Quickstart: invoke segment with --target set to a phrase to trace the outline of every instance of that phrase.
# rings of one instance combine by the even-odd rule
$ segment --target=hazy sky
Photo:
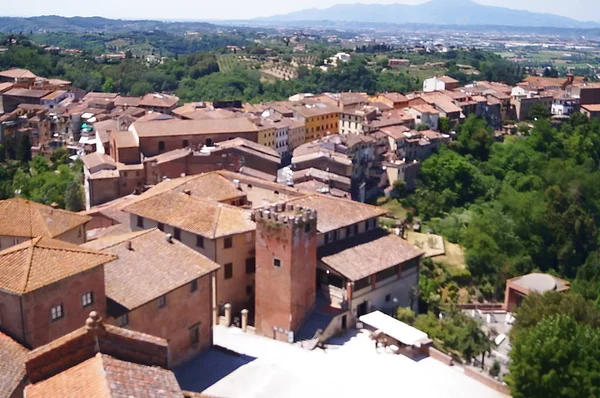
[[[60,15],[69,16],[102,16],[110,18],[137,19],[174,19],[179,20],[228,19],[244,19],[286,13],[307,8],[324,8],[341,3],[395,3],[416,4],[424,2],[423,0],[305,0],[301,1],[277,0],[155,0],[108,0],[94,1],[70,0],[28,0],[26,8],[15,3],[14,10],[11,10],[11,0],[1,0],[0,4],[6,2],[0,14],[7,16]],[[540,12],[546,12],[570,17],[581,20],[593,20],[600,21],[600,0],[571,0],[567,2],[560,0],[477,0],[479,3]]]

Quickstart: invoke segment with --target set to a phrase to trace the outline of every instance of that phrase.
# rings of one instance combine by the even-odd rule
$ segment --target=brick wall
[[[464,367],[465,375],[466,375],[491,388],[506,395],[510,395],[510,390],[507,385],[496,380],[479,371],[469,367]]]
[[[314,304],[316,285],[316,250],[317,244],[315,219],[310,221],[310,232],[305,232],[303,223],[298,225],[284,224],[279,221],[257,219],[256,248],[256,299],[255,303],[256,319],[256,329],[259,334],[287,341],[287,333],[274,333],[273,328],[280,328],[285,331],[297,331]],[[275,259],[280,260],[280,265],[275,267]]]
[[[453,362],[452,358],[448,355],[438,350],[433,347],[429,347],[429,356],[445,364],[446,365],[450,366],[454,363]]]
[[[147,157],[158,155],[158,154],[190,146],[196,147],[205,145],[208,142],[216,143],[239,137],[247,139],[254,142],[257,142],[258,136],[258,132],[237,132],[233,133],[213,134],[198,134],[190,135],[168,136],[144,137],[140,137],[140,151]],[[160,141],[164,142],[164,150],[159,150],[159,143]]]
[[[25,322],[25,332],[26,344],[32,348],[36,348],[49,342],[84,325],[90,311],[96,311],[104,318],[106,313],[106,300],[104,282],[104,266],[99,266],[92,269],[65,279],[27,294],[23,296],[23,307]],[[63,304],[63,318],[51,322],[51,307]],[[93,304],[86,307],[82,307],[81,295],[93,291],[94,300]]]
[[[23,329],[23,324],[21,308],[21,297],[19,296],[10,294],[0,290],[0,329],[6,334],[10,336],[23,345],[25,341]]]
[[[157,300],[153,300],[131,311],[128,316],[129,323],[125,328],[168,339],[169,345],[169,364],[173,367],[185,362],[212,345],[211,312],[211,278],[210,274],[198,279],[198,288],[195,292],[191,292],[190,283],[186,284],[166,294],[166,306],[159,309]],[[194,326],[199,326],[200,334],[199,343],[192,344],[190,338],[190,328]],[[107,322],[118,326],[117,319],[110,317]]]

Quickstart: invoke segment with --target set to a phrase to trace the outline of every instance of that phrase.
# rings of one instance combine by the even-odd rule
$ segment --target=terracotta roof
[[[26,69],[14,68],[11,69],[3,71],[0,72],[0,76],[9,78],[20,79],[24,78],[31,79],[38,77],[30,71]]]
[[[428,113],[437,114],[439,113],[435,108],[430,105],[424,104],[418,104],[420,105],[415,105],[411,107],[413,109],[419,112],[420,113]]]
[[[246,195],[240,190],[235,188],[233,182],[215,172],[211,172],[197,175],[163,181],[142,194],[139,198],[144,199],[159,194],[170,191],[183,193],[184,191],[189,190],[191,195],[205,200],[216,201],[223,201],[240,198]]]
[[[402,125],[398,126],[391,126],[383,128],[380,131],[386,135],[396,140],[404,139],[405,137],[404,133],[406,133],[410,131],[410,129]]]
[[[218,269],[220,266],[201,254],[174,239],[167,241],[166,234],[156,229],[152,229],[120,235],[101,238],[82,245],[82,247],[99,250],[115,255],[119,258],[105,266],[105,276],[106,296],[129,310],[134,309],[190,282]],[[135,279],[135,283],[130,282]]]
[[[146,114],[140,117],[135,121],[140,122],[160,121],[176,119],[172,116],[168,115],[158,112],[155,112],[151,111]]]
[[[274,182],[277,180],[277,176],[274,174],[267,173],[247,166],[243,166],[239,168],[239,173],[249,176],[261,179],[272,182]]]
[[[32,98],[41,98],[47,95],[51,91],[47,90],[38,90],[23,88],[14,88],[2,94],[8,96],[29,97]]]
[[[143,96],[139,102],[139,106],[157,107],[161,107],[170,108],[178,103],[179,99],[178,97],[164,94],[150,93]]]
[[[43,237],[39,237],[12,247],[0,252],[0,289],[17,294],[24,294],[49,285],[58,281],[99,266],[116,258],[111,255],[91,250],[83,249],[74,244]]]
[[[336,181],[340,183],[350,185],[351,183],[351,179],[345,176],[341,176],[331,172],[314,168],[309,168],[301,170],[294,171],[291,178],[295,181],[302,179],[306,177],[314,177],[314,179],[322,181]]]
[[[110,179],[119,178],[119,171],[115,169],[111,170],[104,169],[96,172],[92,174],[91,173],[89,179],[93,180]]]
[[[132,148],[139,147],[139,143],[138,138],[132,131],[119,131],[111,133],[111,138],[115,138],[116,148]]]
[[[276,150],[240,137],[238,137],[233,139],[219,142],[215,150],[216,151],[227,148],[235,148],[241,151],[264,159],[273,162],[280,163],[280,155]]]
[[[115,98],[114,104],[115,106],[119,106],[138,107],[139,106],[141,99],[138,97],[131,97],[119,96]]]
[[[84,96],[82,100],[85,101],[96,99],[106,99],[115,100],[118,96],[118,94],[116,93],[93,92],[92,92],[89,92]]]
[[[199,104],[204,104],[204,107],[199,107],[198,105],[199,103],[187,103],[173,110],[172,113],[181,117],[185,119],[192,119],[196,120],[201,119],[225,119],[238,117],[242,116],[239,112],[235,112],[227,109],[217,109],[207,108],[203,102]]]
[[[586,110],[590,112],[600,112],[600,104],[587,104],[585,105],[581,105],[581,108]]]
[[[10,90],[14,85],[13,83],[5,82],[1,82],[0,85],[0,93],[2,93]]]
[[[318,211],[317,228],[319,232],[324,233],[361,222],[366,220],[386,214],[388,212],[382,208],[350,200],[333,198],[323,195],[314,194],[288,200],[287,203],[307,207]]]
[[[171,151],[165,152],[158,155],[152,157],[144,158],[144,162],[157,162],[157,164],[161,164],[169,162],[189,156],[193,151],[189,148],[182,148],[176,149]]]
[[[390,100],[390,101],[397,102],[408,102],[408,98],[401,94],[396,92],[388,92],[390,93],[385,93],[381,94],[381,96]]]
[[[89,169],[91,169],[101,165],[106,165],[115,166],[115,161],[108,155],[97,152],[93,152],[82,157],[81,159],[85,166]]]
[[[67,93],[67,91],[63,90],[58,90],[51,92],[42,98],[44,100],[53,100]]]
[[[204,200],[184,193],[169,191],[136,202],[127,206],[123,210],[130,213],[175,227],[212,239],[256,230],[255,223],[251,221],[249,211],[236,207]]]
[[[96,214],[100,214],[122,224],[129,224],[130,219],[129,214],[122,211],[122,208],[136,200],[140,196],[132,195],[129,195],[122,197],[100,205],[94,206],[88,210],[80,212],[79,214],[91,216],[95,216]]]
[[[222,119],[181,120],[175,119],[162,121],[140,122],[135,122],[134,127],[140,137],[168,136],[206,134],[225,134],[249,132],[258,132],[257,126],[245,117],[238,117],[240,118]]]
[[[438,81],[439,80],[447,84],[450,83],[459,83],[459,81],[449,76],[441,76],[443,77],[439,77]]]
[[[55,209],[49,206],[23,199],[17,198],[0,201],[0,236],[28,237],[31,238],[39,236],[56,237],[72,229],[80,226],[90,221],[89,217],[80,215],[66,210]]]
[[[305,191],[310,192],[317,192],[335,197],[344,198],[348,198],[350,194],[343,190],[329,187],[328,185],[318,180],[311,180],[296,184],[294,186]]]
[[[57,398],[84,397],[88,398],[129,397],[145,397],[182,398],[183,394],[172,371],[158,367],[142,365],[117,359],[105,354],[98,353],[94,356],[52,377],[26,387],[26,397],[31,398]]]
[[[393,234],[388,234],[380,229],[371,233],[361,234],[354,238],[341,241],[337,244],[330,245],[320,251],[321,261],[345,277],[353,281],[359,280],[363,278],[420,256],[424,253],[421,249],[409,244],[401,238]],[[318,217],[323,213],[319,212]]]
[[[325,115],[335,113],[341,113],[341,109],[334,106],[328,105],[321,103],[310,105],[296,105],[292,108],[296,111],[301,115],[305,117],[309,117]]]
[[[0,397],[10,397],[13,392],[25,378],[26,372],[25,366],[28,350],[15,341],[10,337],[0,332]]]

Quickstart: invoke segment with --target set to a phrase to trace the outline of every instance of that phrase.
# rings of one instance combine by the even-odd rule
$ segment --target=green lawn
[[[390,214],[400,219],[405,219],[407,215],[407,211],[400,203],[400,202],[394,199],[390,200],[381,206],[383,207],[390,211]]]

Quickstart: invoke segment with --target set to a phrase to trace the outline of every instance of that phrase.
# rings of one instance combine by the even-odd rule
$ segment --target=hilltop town
[[[473,79],[473,67],[462,67],[461,80],[443,73],[424,76],[417,89],[298,92],[279,100],[249,101],[225,94],[220,98],[197,98],[201,76],[191,79],[195,101],[180,98],[177,90],[117,90],[120,83],[102,84],[103,90],[87,90],[63,78],[39,76],[27,68],[14,67],[0,71],[0,352],[0,397],[100,396],[222,397],[269,396],[399,396],[395,381],[402,375],[407,395],[505,397],[525,386],[528,342],[564,327],[592,348],[598,340],[597,277],[597,187],[600,134],[600,84],[591,77],[533,69],[516,82]],[[311,73],[338,74],[354,55],[339,51]],[[279,68],[272,59],[267,72],[283,83],[299,79],[300,69]],[[98,56],[97,63],[126,63],[133,57],[124,53]],[[386,69],[410,67],[408,59],[388,58]],[[591,391],[597,379],[590,378],[580,391]],[[215,63],[208,55],[199,55],[198,63]],[[595,357],[598,344],[589,352],[572,354]],[[154,57],[143,63],[165,65]],[[40,53],[65,51],[46,47]],[[542,346],[535,355],[549,355]]]

